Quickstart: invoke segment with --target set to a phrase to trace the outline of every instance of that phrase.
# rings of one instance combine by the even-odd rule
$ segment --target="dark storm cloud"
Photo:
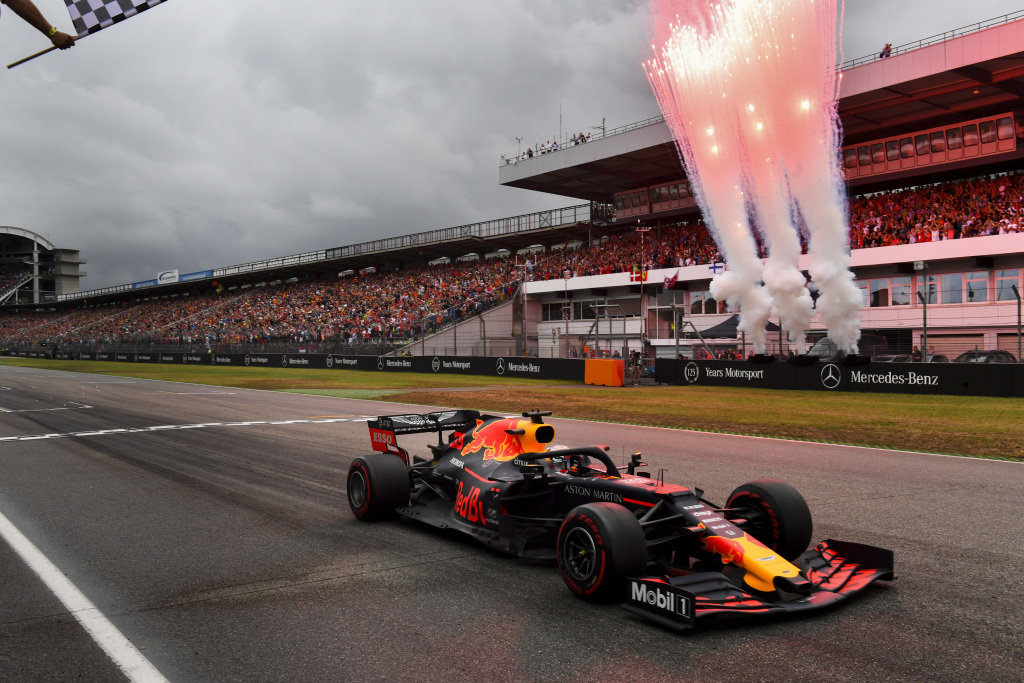
[[[176,0],[82,41],[70,52],[49,55],[3,75],[0,84],[0,223],[39,231],[61,246],[80,249],[89,262],[85,289],[150,278],[163,269],[198,270],[572,204],[576,201],[497,186],[498,155],[515,151],[517,135],[527,144],[556,138],[561,103],[565,133],[588,131],[604,117],[612,127],[658,114],[639,63],[651,52],[646,2],[625,0],[587,0],[478,2],[446,0],[367,3],[344,0],[307,0],[303,2]],[[1008,11],[1008,2],[939,3],[856,0],[847,7],[847,58]],[[42,38],[7,12],[0,23],[0,49],[8,62],[39,49]],[[35,0],[50,20],[67,27],[67,15],[60,0]]]

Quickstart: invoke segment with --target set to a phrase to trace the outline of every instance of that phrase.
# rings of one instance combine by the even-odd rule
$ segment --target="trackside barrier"
[[[319,369],[478,375],[500,377],[523,377],[584,382],[586,359],[555,359],[545,358],[418,356],[413,357],[371,356],[347,356],[327,354],[273,354],[163,353],[84,352],[79,354],[55,353],[53,357],[59,360],[87,360],[117,362],[241,367],[296,368]],[[10,355],[18,357],[43,358],[49,357],[44,353],[19,351]]]
[[[660,383],[679,385],[720,386],[797,390],[992,396],[997,397],[1024,397],[1024,364],[922,363],[871,363],[860,366],[848,366],[841,363],[823,362],[802,366],[780,361],[765,363],[753,363],[745,361],[715,361],[656,359],[655,378]]]
[[[762,388],[766,389],[991,396],[996,397],[1024,397],[1024,364],[923,363],[871,363],[861,366],[847,366],[841,363],[822,362],[801,366],[781,361],[765,363],[663,359],[655,360],[655,380],[663,384]],[[379,371],[526,377],[621,386],[622,370],[607,364],[622,365],[622,361],[541,358],[421,356],[409,357],[302,354],[133,353],[91,352],[76,354],[59,352],[53,355],[54,359],[190,365]],[[9,354],[14,357],[47,358],[48,353],[17,351]]]
[[[624,360],[608,359],[585,359],[585,383],[591,385],[611,386],[620,387],[624,385]]]

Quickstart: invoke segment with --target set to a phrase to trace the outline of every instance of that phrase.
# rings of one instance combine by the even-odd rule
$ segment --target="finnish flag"
[[[157,5],[167,0],[65,0],[70,16],[79,38],[90,35]]]

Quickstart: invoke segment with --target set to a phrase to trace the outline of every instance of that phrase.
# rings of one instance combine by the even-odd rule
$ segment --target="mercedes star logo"
[[[287,369],[288,365],[288,359],[287,355],[283,355],[285,356],[282,356],[282,367]]]
[[[383,356],[379,356],[377,360],[377,366],[379,370],[383,370],[385,366],[385,361]]]
[[[438,372],[441,366],[440,361],[438,357],[433,357],[431,365],[433,372]]]
[[[684,369],[684,377],[687,382],[691,384],[695,383],[699,379],[700,369],[698,365],[693,362],[689,362]]]
[[[497,358],[496,371],[498,375],[503,375],[505,371],[505,362],[503,358]]]
[[[822,368],[821,375],[821,382],[826,389],[834,389],[839,386],[841,379],[841,372],[837,364],[829,363]]]

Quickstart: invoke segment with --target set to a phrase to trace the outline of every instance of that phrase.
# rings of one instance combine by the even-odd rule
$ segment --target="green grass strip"
[[[581,385],[566,387],[564,381],[433,374],[162,365],[3,358],[2,364],[241,388],[249,388],[363,399],[387,397],[388,401],[512,412],[536,408],[553,411],[554,416],[711,432],[1019,461],[1024,461],[1024,399],[935,395],[836,393],[694,386],[676,387],[606,388]]]

